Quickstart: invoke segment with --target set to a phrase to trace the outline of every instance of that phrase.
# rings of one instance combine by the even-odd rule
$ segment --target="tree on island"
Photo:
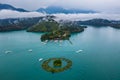
[[[59,59],[55,60],[53,63],[54,67],[61,67],[62,65],[62,61]]]

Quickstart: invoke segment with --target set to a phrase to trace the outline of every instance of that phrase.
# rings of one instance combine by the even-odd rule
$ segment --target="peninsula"
[[[85,30],[83,29],[87,27],[85,26],[79,26],[81,25],[74,23],[76,22],[69,22],[71,21],[67,22],[62,21],[58,22],[53,19],[55,17],[51,16],[47,16],[40,21],[38,22],[40,23],[38,23],[32,27],[28,28],[28,30],[26,31],[31,32],[46,32],[41,36],[40,40],[41,38],[41,41],[50,40],[69,40],[69,39],[71,35],[71,33],[75,33],[82,32]]]

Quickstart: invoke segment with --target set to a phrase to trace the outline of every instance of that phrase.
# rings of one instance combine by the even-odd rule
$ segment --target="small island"
[[[72,64],[72,61],[68,59],[64,58],[52,58],[45,60],[42,64],[42,68],[46,71],[54,73],[61,72],[62,72],[70,68],[71,68]],[[64,61],[66,64],[65,66],[62,66],[63,64]],[[51,61],[53,63],[54,64],[50,65]]]

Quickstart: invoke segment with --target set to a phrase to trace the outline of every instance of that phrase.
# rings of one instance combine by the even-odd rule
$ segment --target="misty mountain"
[[[23,30],[28,28],[38,23],[40,19],[41,21],[42,17],[35,17],[33,18],[14,18],[4,19],[0,19],[0,32],[8,31],[12,31]]]
[[[101,19],[97,18],[99,19],[94,19],[83,21],[78,21],[78,24],[86,25],[90,25],[98,27],[105,26],[109,26],[115,28],[119,28],[120,30],[120,21],[110,20],[105,19]]]
[[[1,4],[0,2],[0,10],[7,9],[8,10],[12,10],[22,12],[29,12],[27,10],[20,8],[16,8],[11,5],[7,4]]]
[[[75,9],[65,9],[61,7],[51,6],[50,6],[46,8],[41,8],[36,11],[39,12],[51,14],[62,13],[68,14],[69,13],[94,13],[96,12],[91,10],[87,10]]]
[[[82,27],[79,25],[91,25],[97,27],[105,26],[109,26],[111,27],[120,29],[120,21],[111,20],[103,19],[94,19],[83,21],[66,21],[62,20],[58,22],[57,23],[54,19],[57,17],[53,16],[44,16],[42,17],[25,18],[12,18],[4,19],[0,19],[0,32],[9,31],[23,30],[25,29],[29,31],[38,32],[36,31],[41,31],[43,32],[47,30],[48,31],[54,29],[56,29],[56,25],[60,24],[59,25],[59,27],[63,28],[72,32],[72,31],[76,32],[80,30],[82,30],[78,28],[78,27]],[[51,28],[49,27],[52,26]],[[75,28],[77,27],[77,29]]]

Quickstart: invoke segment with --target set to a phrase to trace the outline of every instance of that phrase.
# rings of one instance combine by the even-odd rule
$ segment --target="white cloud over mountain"
[[[104,13],[96,13],[82,14],[66,14],[60,13],[62,14],[52,14],[57,17],[57,20],[62,20],[60,19],[65,20],[72,20],[70,21],[77,20],[86,20],[96,18],[100,18],[112,20],[120,20],[120,18],[119,14],[115,14],[111,13],[112,14],[108,13],[110,14]],[[0,13],[0,19],[11,18],[16,18],[31,17],[38,17],[48,15],[46,14],[45,14],[37,12],[20,12],[9,10],[1,10]]]
[[[111,13],[113,14],[101,13],[90,13],[88,14],[54,14],[55,17],[56,15],[58,19],[69,20],[73,21],[76,20],[74,21],[83,20],[81,21],[85,20],[88,20],[96,18],[99,18],[111,20],[120,20],[120,15],[119,14],[115,14]]]
[[[45,16],[46,14],[35,12],[21,12],[9,10],[0,10],[0,19],[9,18],[16,18],[29,17],[34,17]]]

